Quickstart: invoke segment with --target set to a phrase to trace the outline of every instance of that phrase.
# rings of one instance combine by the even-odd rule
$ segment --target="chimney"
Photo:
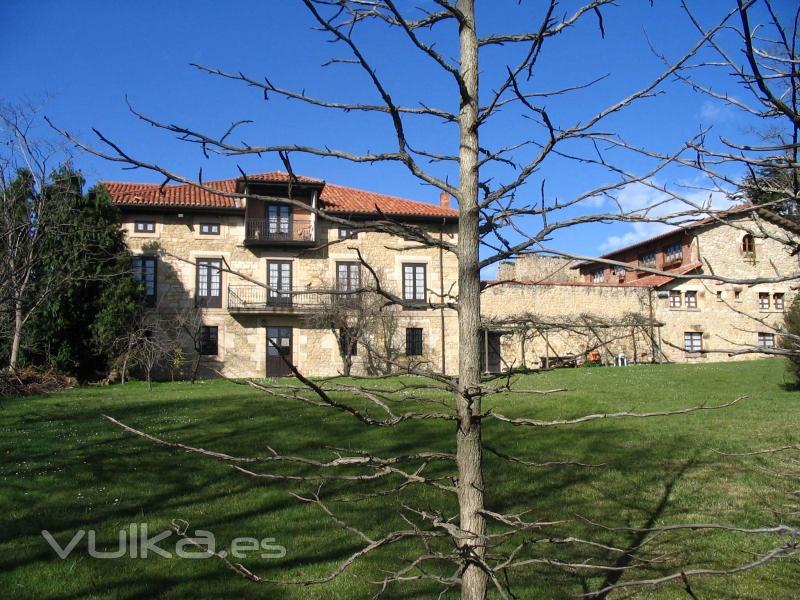
[[[439,202],[441,207],[444,208],[450,208],[450,196],[447,192],[443,191],[441,192],[440,193],[440,197]]]

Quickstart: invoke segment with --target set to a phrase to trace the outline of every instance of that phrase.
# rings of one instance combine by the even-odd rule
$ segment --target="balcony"
[[[351,307],[358,302],[357,294],[348,294],[338,293],[330,289],[296,288],[287,289],[282,293],[275,293],[263,287],[254,285],[229,285],[228,290],[228,310],[232,313],[284,313],[311,312],[333,304],[338,303],[345,307]]]
[[[245,219],[245,245],[288,245],[309,246],[314,244],[314,231],[311,220],[299,220],[292,219],[288,221],[278,222],[264,218],[249,218]]]

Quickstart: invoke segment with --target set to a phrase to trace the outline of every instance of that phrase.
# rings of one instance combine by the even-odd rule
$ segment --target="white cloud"
[[[598,246],[601,252],[606,253],[622,247],[630,245],[660,234],[674,227],[675,223],[704,217],[704,213],[698,213],[690,218],[686,216],[680,217],[681,213],[694,212],[700,209],[712,208],[717,210],[729,208],[733,203],[727,194],[720,190],[712,189],[707,181],[693,180],[669,188],[656,181],[634,183],[624,187],[617,196],[617,202],[624,212],[636,214],[645,217],[663,219],[657,222],[635,222],[627,224],[628,231],[610,236]]]
[[[720,101],[714,101],[706,99],[701,106],[699,115],[702,123],[707,124],[718,123],[733,120],[737,117],[736,113],[730,105]]]

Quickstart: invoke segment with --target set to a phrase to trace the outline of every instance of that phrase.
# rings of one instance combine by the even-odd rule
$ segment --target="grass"
[[[453,451],[453,425],[415,421],[390,430],[368,429],[348,417],[272,397],[221,380],[197,383],[157,384],[149,394],[144,384],[74,390],[50,396],[5,401],[0,410],[0,590],[8,598],[363,598],[375,589],[367,582],[414,550],[411,545],[398,545],[361,562],[330,585],[319,587],[260,586],[240,579],[217,561],[158,558],[99,560],[88,557],[85,538],[68,558],[60,560],[39,534],[45,528],[64,546],[78,529],[95,529],[101,549],[114,549],[119,532],[132,522],[148,524],[150,532],[159,532],[177,518],[187,520],[190,529],[211,530],[222,548],[237,536],[271,537],[288,549],[285,558],[243,560],[257,572],[274,578],[320,576],[360,545],[358,539],[335,526],[313,506],[297,502],[288,491],[308,492],[313,486],[252,480],[219,462],[153,445],[122,433],[99,417],[103,412],[156,435],[237,455],[265,454],[267,446],[323,458],[326,444],[369,450],[384,456],[421,449]],[[544,389],[566,387],[572,391],[546,397],[518,395],[498,398],[491,405],[504,414],[544,419],[632,409],[659,410],[748,397],[730,408],[667,418],[606,420],[582,425],[532,430],[487,420],[484,437],[488,445],[533,461],[565,459],[608,465],[603,468],[554,467],[530,469],[486,455],[488,508],[503,513],[533,508],[529,518],[567,521],[546,534],[583,536],[627,547],[638,543],[629,533],[599,530],[578,519],[576,513],[606,525],[635,527],[676,522],[719,522],[755,527],[787,521],[784,512],[798,482],[778,476],[776,458],[730,458],[711,450],[743,451],[798,442],[800,394],[784,388],[784,367],[777,359],[743,363],[562,370],[524,378],[519,387]],[[730,566],[752,560],[753,553],[769,549],[780,541],[729,533],[668,535],[655,541],[652,547],[673,565]],[[698,579],[691,584],[699,598],[796,598],[800,569],[796,556],[735,577]],[[395,525],[400,504],[452,511],[452,503],[438,492],[412,487],[399,494],[357,503],[329,502],[337,512],[374,536]],[[521,598],[570,598],[601,585],[604,578],[539,566],[516,574],[515,589]],[[608,561],[602,552],[541,543],[528,554],[574,561],[588,555]],[[439,589],[414,583],[391,590],[391,598],[434,597]],[[681,587],[674,584],[636,591],[640,598],[687,598]],[[352,498],[359,490],[339,485],[339,491]],[[647,575],[673,571],[667,566],[648,569]]]

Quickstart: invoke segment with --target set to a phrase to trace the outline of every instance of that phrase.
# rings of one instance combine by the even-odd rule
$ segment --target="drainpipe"
[[[443,375],[446,373],[446,361],[445,316],[444,308],[443,305],[440,309],[441,347],[441,371]],[[443,262],[443,250],[442,246],[443,242],[443,230],[445,225],[445,221],[443,218],[439,231],[439,238],[440,244],[439,248],[440,300],[443,304],[444,296],[444,285]]]
[[[651,356],[651,362],[656,363],[657,357],[660,353],[660,338],[657,342],[655,335],[654,316],[653,295],[655,288],[649,288],[648,291],[649,317],[650,323],[649,322],[651,345],[652,343]],[[659,332],[659,339],[660,337],[660,330]]]

